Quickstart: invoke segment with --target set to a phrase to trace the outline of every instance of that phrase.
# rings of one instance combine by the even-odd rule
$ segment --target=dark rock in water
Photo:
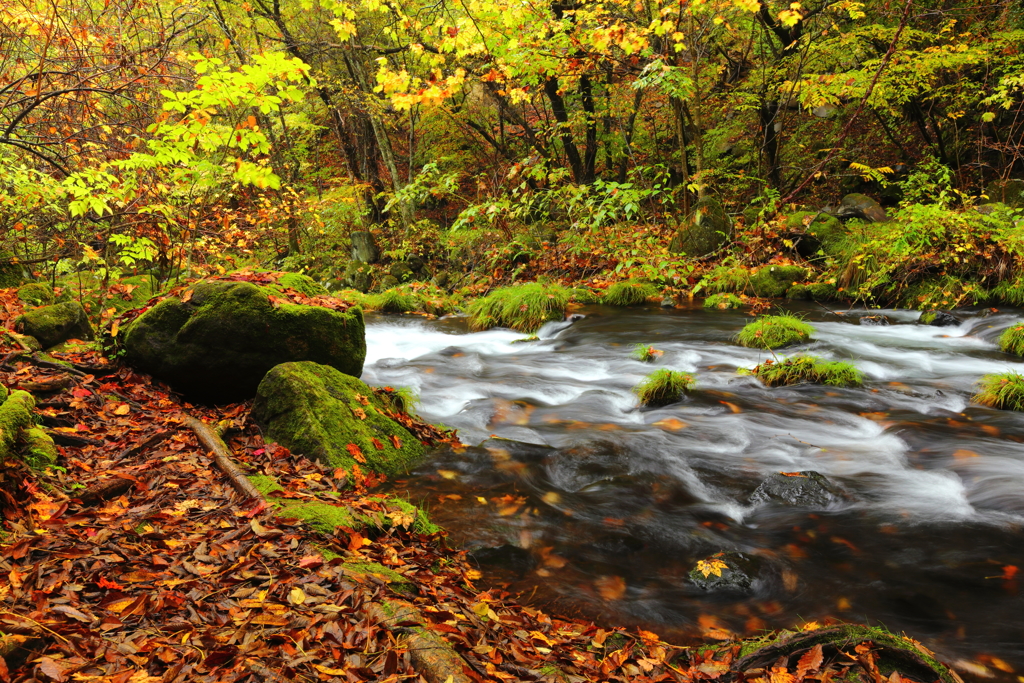
[[[859,318],[859,324],[866,326],[890,326],[890,321],[885,315],[871,315],[869,316],[863,316]]]
[[[474,549],[468,553],[468,557],[480,565],[512,571],[521,576],[536,566],[536,560],[527,550],[508,544],[495,547],[487,547]]]
[[[672,308],[676,306],[675,301],[671,298],[664,298],[661,303],[661,307],[666,308]]]
[[[757,559],[742,553],[729,551],[717,553],[698,562],[688,575],[689,580],[699,588],[705,591],[751,593],[761,564]]]
[[[570,322],[575,322],[583,319],[587,316],[585,314],[575,313],[573,314],[569,314],[565,319]]]
[[[377,263],[379,256],[379,249],[373,236],[369,231],[355,231],[350,234],[351,246],[351,256],[353,261],[369,264]]]
[[[645,545],[643,541],[631,536],[609,535],[597,539],[589,544],[590,547],[602,553],[620,556],[634,554],[644,549]]]
[[[919,319],[920,323],[938,327],[949,327],[961,325],[961,320],[950,313],[945,311],[928,311],[923,313]]]
[[[93,340],[94,333],[86,312],[78,301],[70,301],[51,305],[38,307],[27,311],[15,319],[14,328],[16,332],[36,338],[45,349],[70,339]]]
[[[761,503],[774,502],[797,506],[825,506],[843,498],[842,490],[821,474],[815,471],[802,471],[791,473],[773,473],[764,480],[751,495],[749,499],[750,503]]]
[[[865,195],[857,193],[853,193],[844,196],[836,212],[836,216],[842,220],[853,218],[859,218],[873,222],[884,222],[890,219],[885,211],[877,201]]]

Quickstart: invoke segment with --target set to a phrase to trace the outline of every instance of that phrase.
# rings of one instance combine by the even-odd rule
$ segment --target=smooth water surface
[[[828,359],[850,360],[865,373],[865,388],[841,389],[810,385],[769,389],[735,371],[756,365],[771,354],[737,346],[731,339],[750,318],[738,312],[588,308],[584,320],[546,325],[538,343],[512,344],[524,335],[503,329],[470,334],[462,319],[434,321],[403,317],[369,318],[366,382],[411,387],[419,394],[421,417],[456,428],[469,448],[435,453],[402,486],[466,547],[518,546],[498,569],[485,564],[485,576],[548,606],[613,622],[642,625],[673,639],[722,628],[740,634],[828,618],[877,623],[919,638],[952,660],[997,657],[1024,670],[1024,602],[1018,592],[1014,568],[1024,566],[1024,415],[980,407],[969,400],[975,382],[984,373],[1024,369],[1024,362],[999,351],[995,339],[1021,312],[963,312],[959,328],[916,325],[917,312],[883,310],[891,326],[859,326],[856,310],[840,315],[809,305],[803,312],[817,329],[816,341],[782,352],[806,351]],[[848,500],[819,509],[750,503],[748,497],[767,474],[816,470],[846,489]],[[762,562],[751,594],[705,593],[687,578],[696,561],[723,550],[742,551]],[[693,396],[663,409],[641,410],[630,390],[647,372],[664,367],[695,373],[700,388]],[[629,358],[637,343],[651,344],[665,354],[651,365]]]

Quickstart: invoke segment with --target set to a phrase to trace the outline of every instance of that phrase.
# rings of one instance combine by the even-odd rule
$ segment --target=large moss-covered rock
[[[331,367],[313,362],[292,362],[279,365],[272,369],[260,383],[252,411],[252,418],[264,429],[264,440],[276,442],[292,451],[337,467],[351,468],[354,464],[390,475],[407,472],[424,453],[424,447],[408,430],[386,414],[388,408],[366,384]]]
[[[15,259],[11,253],[0,251],[0,289],[18,287],[25,279],[23,268]]]
[[[20,432],[35,425],[31,412],[35,405],[35,401],[32,395],[25,391],[15,390],[6,395],[5,399],[0,406],[0,460],[17,455]]]
[[[846,227],[835,217],[823,212],[800,211],[789,215],[786,220],[786,228],[797,235],[793,239],[798,253],[805,258],[813,258],[821,251],[826,255],[834,255],[847,232]]]
[[[693,256],[701,256],[709,254],[724,246],[733,237],[733,223],[718,200],[709,196],[698,201],[688,219],[688,225],[680,230],[672,240],[669,248],[672,253],[682,253]]]
[[[342,311],[316,306],[280,302],[274,289],[259,287],[249,282],[213,280],[198,283],[178,297],[165,299],[131,323],[122,334],[121,344],[126,362],[165,381],[176,389],[199,400],[214,402],[241,400],[252,397],[264,376],[274,366],[291,361],[309,360],[327,365],[354,376],[361,374],[366,349],[364,324],[361,309],[357,307]]]
[[[798,266],[765,266],[760,269],[750,278],[749,287],[752,293],[759,297],[772,298],[781,297],[799,280],[803,280],[806,276],[806,270]]]
[[[75,300],[52,305],[39,307],[28,311],[15,319],[14,327],[17,332],[36,338],[44,348],[48,348],[72,338],[90,340],[94,338],[94,332],[83,306]]]

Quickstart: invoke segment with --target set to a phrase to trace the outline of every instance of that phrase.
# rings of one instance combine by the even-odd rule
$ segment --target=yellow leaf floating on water
[[[673,418],[667,418],[651,423],[655,426],[670,431],[678,431],[687,428],[688,424],[680,420]]]
[[[728,569],[728,565],[720,559],[713,559],[709,561],[699,560],[697,563],[696,569],[702,573],[705,578],[713,574],[721,578],[723,569]]]
[[[979,457],[979,454],[973,451],[965,449],[958,449],[953,453],[953,457],[959,459],[974,458]]]

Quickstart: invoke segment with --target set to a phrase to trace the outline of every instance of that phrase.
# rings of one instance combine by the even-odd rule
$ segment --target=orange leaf
[[[377,450],[384,450],[385,447],[383,443],[377,439],[376,438],[372,438],[372,442],[374,446]]]
[[[607,577],[602,577],[595,581],[595,586],[602,598],[609,600],[617,600],[622,598],[625,594],[627,586],[625,581],[622,577],[616,576],[609,576]]]
[[[818,672],[823,661],[823,654],[821,644],[817,644],[801,657],[797,665],[797,678],[801,680],[809,673]]]
[[[357,444],[349,443],[346,447],[348,451],[356,461],[362,463],[367,463],[360,448]]]
[[[352,411],[355,417],[356,417],[360,420],[366,420],[366,413],[363,409],[359,408],[353,408]]]
[[[391,434],[390,439],[393,445],[396,449],[401,449],[402,445],[400,440],[399,440],[397,436]]]

